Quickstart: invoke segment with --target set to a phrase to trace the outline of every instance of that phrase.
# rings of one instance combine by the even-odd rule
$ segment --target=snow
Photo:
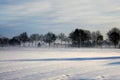
[[[100,49],[88,48],[90,49],[84,48],[25,48],[12,47],[8,48],[0,48],[0,80],[120,80],[120,49]]]

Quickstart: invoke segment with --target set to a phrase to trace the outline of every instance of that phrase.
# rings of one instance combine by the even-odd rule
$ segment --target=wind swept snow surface
[[[0,80],[120,80],[120,50],[118,49],[95,49],[77,48],[65,48],[67,49],[61,48],[18,48],[0,48]]]

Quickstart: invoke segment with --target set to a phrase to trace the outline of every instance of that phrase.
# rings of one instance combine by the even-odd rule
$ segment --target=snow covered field
[[[76,48],[65,48],[67,49],[61,48],[60,49],[54,48],[56,49],[50,48],[0,48],[0,80],[120,80],[120,49],[94,49]]]

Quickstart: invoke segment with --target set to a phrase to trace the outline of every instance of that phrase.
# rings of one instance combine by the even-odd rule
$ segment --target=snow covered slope
[[[50,48],[0,48],[0,80],[120,80],[120,50],[118,49],[94,49],[76,48],[65,48],[67,49],[61,48],[54,48],[56,49]]]

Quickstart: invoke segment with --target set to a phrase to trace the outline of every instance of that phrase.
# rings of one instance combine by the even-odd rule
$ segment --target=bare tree
[[[39,34],[32,34],[30,37],[31,42],[32,40],[32,47],[34,42],[35,42],[35,47],[37,44],[37,42],[40,38]]]
[[[102,45],[103,37],[103,35],[99,32],[101,31],[95,31],[97,32],[92,32],[91,37],[92,42],[94,46]]]
[[[64,41],[66,37],[64,33],[60,33],[58,36],[58,39],[61,40],[61,46],[63,41]]]
[[[49,45],[50,48],[51,43],[55,41],[56,39],[56,35],[54,33],[50,32],[46,33],[48,34],[45,34],[44,38],[44,42],[48,43]]]
[[[26,32],[21,33],[19,36],[19,41],[20,39],[22,45],[22,42],[24,47],[25,45],[25,44],[28,40],[29,42],[29,38]]]

